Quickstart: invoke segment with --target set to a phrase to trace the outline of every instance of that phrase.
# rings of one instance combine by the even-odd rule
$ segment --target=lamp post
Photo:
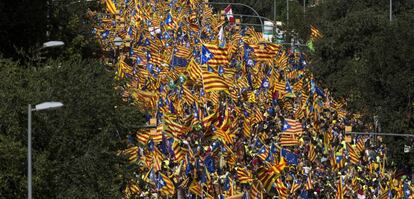
[[[43,46],[41,48],[41,49],[46,48],[50,48],[63,46],[64,44],[64,42],[62,41],[50,41],[43,43]]]
[[[289,21],[289,0],[286,0],[286,7],[287,11],[286,14],[287,20],[286,24],[288,25]]]
[[[392,19],[392,0],[390,0],[389,3],[389,20],[391,23]]]
[[[33,109],[31,104],[28,105],[28,199],[32,199],[32,152],[31,131],[31,129],[32,111],[36,111],[59,108],[63,106],[64,105],[60,102],[45,102],[35,106]]]
[[[116,63],[117,59],[117,58],[119,55],[119,49],[120,47],[123,43],[123,41],[121,37],[117,36],[118,37],[115,37],[113,41],[115,46],[116,46],[115,52],[114,59],[113,63]]]

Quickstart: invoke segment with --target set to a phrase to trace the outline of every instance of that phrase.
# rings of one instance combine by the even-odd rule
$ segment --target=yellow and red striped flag
[[[251,48],[253,48],[253,51],[257,61],[269,61],[276,56],[277,53],[276,48],[270,48],[266,46],[263,44],[258,44],[256,45],[250,45]]]
[[[247,39],[247,42],[252,44],[256,44],[264,40],[263,37],[262,33],[255,31],[256,30],[252,27],[248,27],[247,31],[245,32],[251,37]]]
[[[277,91],[282,94],[286,93],[286,87],[285,89],[286,85],[286,82],[283,81],[279,82],[276,81],[274,84],[274,86],[273,90],[276,91]]]
[[[148,162],[149,161],[151,161],[152,169],[153,167],[154,171],[160,171],[162,169],[161,166],[162,162],[164,158],[162,153],[161,152],[158,148],[155,148],[155,150],[147,155]]]
[[[344,199],[344,188],[342,180],[342,177],[340,177],[338,181],[337,188],[336,199]]]
[[[160,176],[157,183],[158,184],[157,187],[161,187],[159,189],[162,194],[165,195],[170,196],[172,197],[175,193],[175,188],[174,184],[170,178],[164,174],[160,172]]]
[[[115,5],[112,0],[106,0],[105,4],[106,3],[107,10],[112,14],[118,14],[118,12]]]
[[[251,173],[245,168],[237,168],[237,177],[240,183],[249,183],[253,182],[253,178]]]
[[[174,141],[172,145],[172,149],[174,153],[174,160],[177,162],[179,162],[184,159],[187,152],[186,148],[180,146],[180,145],[178,141]]]
[[[299,190],[302,185],[300,184],[298,180],[295,179],[292,184],[290,191],[290,194],[294,194],[297,190]]]
[[[311,143],[309,146],[308,158],[311,162],[315,161],[316,157],[315,145],[314,147]]]
[[[135,146],[124,150],[122,153],[128,156],[128,162],[130,163],[135,162],[138,158],[138,148],[139,147]]]
[[[315,26],[311,25],[311,40],[314,41],[317,39],[321,38],[322,36],[322,34],[320,32]]]
[[[305,185],[306,190],[308,190],[313,189],[312,176],[310,172],[307,178],[307,181]]]
[[[227,129],[227,131],[225,131],[219,128],[219,129],[216,130],[214,137],[215,137],[221,140],[226,144],[233,144],[234,142],[235,135],[231,133],[230,134],[230,129]]]
[[[251,136],[251,126],[250,121],[246,119],[243,123],[243,134],[246,138],[250,138]]]
[[[118,69],[116,75],[116,79],[121,79],[125,77],[125,74],[130,74],[132,73],[132,69],[128,64],[121,60],[120,60],[118,65]]]
[[[346,143],[348,152],[349,152],[349,156],[352,164],[358,164],[359,162],[359,157],[360,159],[359,152],[356,152],[358,151],[354,149],[350,143]]]
[[[182,58],[188,58],[191,56],[191,52],[190,49],[185,46],[181,45],[180,45],[178,46],[177,46],[175,54],[175,56]]]
[[[150,136],[149,133],[142,131],[140,131],[136,133],[136,139],[138,143],[142,145],[146,145],[148,141]]]
[[[202,70],[200,66],[196,63],[194,59],[191,59],[187,67],[187,71],[189,75],[190,79],[196,82],[201,80],[202,78]]]
[[[288,190],[282,180],[280,179],[281,178],[277,179],[276,185],[276,189],[281,199],[282,198],[284,199],[287,198],[288,194]]]
[[[229,62],[228,57],[228,52],[227,48],[220,48],[218,45],[214,44],[203,44],[203,46],[207,48],[210,53],[212,54],[212,58],[207,61],[207,65],[208,64],[212,66],[224,65],[228,65]]]
[[[261,182],[263,185],[264,189],[268,192],[272,186],[275,180],[276,174],[270,170],[266,167],[262,167],[257,170],[257,177]]]
[[[175,122],[169,117],[165,117],[164,120],[164,124],[166,128],[166,132],[172,135],[177,138],[178,137],[187,133],[188,129],[186,126],[179,124]]]
[[[193,180],[189,187],[189,192],[190,192],[200,197],[202,197],[203,194],[201,184],[199,183],[195,180]]]
[[[364,138],[360,138],[357,143],[356,146],[355,150],[359,152],[357,153],[363,152],[365,149],[365,140]]]
[[[285,119],[285,121],[283,125],[282,131],[284,132],[291,133],[299,134],[303,133],[302,124],[297,120],[289,119]]]
[[[220,91],[228,91],[229,88],[223,78],[214,73],[211,73],[206,71],[202,71],[202,74],[205,92]]]
[[[207,127],[211,127],[209,126],[216,121],[217,117],[217,111],[214,111],[214,112],[206,117],[203,118],[201,123],[202,123],[203,126],[207,128]]]
[[[192,93],[189,88],[186,87],[188,86],[184,86],[182,87],[183,91],[183,99],[189,104],[194,104],[192,103],[196,101],[196,100],[195,96]]]
[[[300,145],[300,141],[296,138],[292,137],[283,137],[279,139],[279,145],[282,147],[292,146],[296,146]]]

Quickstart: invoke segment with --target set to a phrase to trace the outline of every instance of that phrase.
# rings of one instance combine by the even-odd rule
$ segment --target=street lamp
[[[115,46],[116,46],[116,49],[113,50],[115,51],[114,56],[113,63],[116,63],[117,58],[119,54],[119,49],[120,47],[123,43],[123,39],[121,37],[117,36],[118,37],[115,37],[113,41]]]
[[[62,41],[49,41],[42,44],[44,45],[40,48],[44,49],[42,48],[48,48],[59,47],[64,45],[64,42]]]
[[[389,3],[389,19],[391,23],[392,20],[392,0],[390,0]]]
[[[31,129],[32,111],[37,111],[51,109],[59,108],[63,106],[63,103],[59,102],[45,102],[35,106],[33,109],[31,104],[28,105],[28,199],[32,199],[32,156],[31,152],[32,148],[31,137]]]
[[[114,42],[115,46],[119,47],[120,46],[121,46],[123,42],[122,38],[121,38],[117,36],[117,37],[114,38]]]

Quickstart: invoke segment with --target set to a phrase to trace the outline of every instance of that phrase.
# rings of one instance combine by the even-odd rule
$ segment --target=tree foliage
[[[414,104],[412,99],[413,93],[412,85],[414,81],[413,58],[414,33],[412,28],[414,24],[414,2],[398,2],[394,4],[393,21],[389,21],[387,2],[354,0],[352,1],[329,1],[314,10],[321,13],[320,17],[315,20],[322,30],[324,37],[316,43],[316,51],[312,66],[316,76],[330,88],[336,96],[346,98],[350,109],[355,112],[359,112],[366,116],[365,121],[373,123],[373,116],[378,116],[382,132],[387,133],[407,133],[411,135],[414,131],[413,108]],[[393,161],[401,165],[406,164],[414,165],[412,152],[408,156],[403,153],[403,146],[412,144],[412,139],[407,140],[399,138],[385,137],[390,147],[389,151]],[[371,131],[374,129],[358,129]]]
[[[306,1],[305,13],[303,9],[303,1],[290,1],[288,12],[286,1],[276,1],[277,15],[276,19],[285,23],[284,29],[294,33],[296,37],[304,41],[309,40],[310,30],[310,25],[314,25],[322,31],[323,38],[316,42],[316,52],[310,56],[312,60],[311,64],[313,72],[317,78],[324,86],[329,88],[336,97],[347,99],[349,109],[353,112],[357,112],[362,114],[366,123],[373,123],[373,115],[378,116],[382,132],[389,133],[414,133],[414,124],[413,113],[414,103],[412,99],[414,78],[412,63],[413,59],[414,39],[413,35],[414,11],[414,1],[393,1],[393,22],[389,21],[389,1],[361,0],[342,1],[338,0],[324,0],[322,1]],[[389,144],[392,161],[400,165],[407,164],[414,165],[414,157],[412,152],[409,156],[403,153],[403,145],[410,145],[414,140],[389,137],[384,138]],[[273,19],[273,11],[274,1],[266,0],[257,2],[245,1],[231,1],[244,3],[253,7],[263,16]],[[241,9],[234,11],[246,14],[253,14],[247,9]],[[363,128],[354,130],[365,131],[371,131],[375,129]],[[289,11],[289,24],[287,22],[287,16]],[[289,42],[290,35],[284,39]]]
[[[112,73],[106,70],[101,63],[91,60],[82,61],[78,59],[72,59],[67,61],[51,61],[42,66],[22,68],[17,62],[6,60],[0,62],[1,89],[0,99],[3,105],[0,109],[0,159],[2,163],[0,167],[0,198],[24,198],[26,194],[27,164],[26,160],[27,148],[27,103],[36,104],[46,101],[60,101],[64,103],[64,107],[56,110],[33,112],[33,182],[34,198],[120,198],[120,189],[124,179],[123,174],[127,168],[123,161],[117,155],[117,151],[125,146],[124,141],[127,133],[142,123],[142,116],[135,107],[131,107],[121,100],[120,95],[113,89],[115,82]]]
[[[22,198],[26,197],[27,167],[27,103],[35,104],[45,101],[61,101],[66,105],[60,109],[33,113],[33,182],[34,198],[119,198],[121,185],[130,168],[116,155],[117,150],[125,146],[126,133],[135,130],[136,126],[142,123],[142,116],[137,109],[126,104],[121,100],[118,91],[113,89],[119,84],[113,80],[112,72],[107,70],[100,62],[83,59],[99,57],[99,48],[92,34],[91,19],[88,13],[88,6],[93,10],[99,6],[96,2],[76,1],[52,1],[49,8],[51,18],[47,20],[48,7],[46,1],[32,0],[0,1],[0,54],[9,59],[0,59],[0,134],[0,198]],[[359,111],[368,117],[364,120],[372,122],[372,115],[379,115],[382,132],[397,133],[414,133],[413,110],[414,106],[413,97],[414,70],[412,66],[414,52],[414,1],[393,1],[393,20],[390,24],[388,13],[388,1],[364,0],[325,0],[317,6],[308,7],[315,1],[306,0],[306,13],[303,13],[303,1],[289,1],[289,24],[284,28],[294,30],[305,42],[309,36],[309,26],[313,24],[319,27],[324,36],[316,44],[316,52],[312,56],[312,68],[316,77],[338,97],[346,97],[349,107],[354,111]],[[63,40],[66,47],[55,51],[46,51],[47,57],[64,58],[45,62],[34,62],[30,59],[22,59],[22,55],[16,49],[28,50],[40,47],[47,39],[45,30],[51,30],[50,40]],[[413,153],[406,155],[402,153],[404,144],[411,144],[412,140],[387,138],[393,161],[397,163],[414,165]],[[273,0],[255,1],[239,0],[230,2],[244,3],[255,8],[261,16],[273,19]],[[287,10],[286,1],[277,0],[277,19],[286,24]],[[233,7],[234,13],[255,15],[247,8]],[[248,19],[245,23],[261,23],[255,19]],[[226,6],[213,6],[220,9]]]

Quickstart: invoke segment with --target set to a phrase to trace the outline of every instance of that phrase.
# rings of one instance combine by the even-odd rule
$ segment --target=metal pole
[[[274,0],[274,7],[273,5],[274,13],[274,26],[276,26],[276,22],[277,10],[277,6],[276,2],[277,4],[276,0]]]
[[[50,10],[51,5],[50,0],[49,0],[45,3],[47,3],[47,14],[46,18],[47,16],[46,24],[47,22],[46,29],[46,39],[49,40],[50,36],[50,26],[51,28],[50,21],[50,16],[51,8]]]
[[[286,23],[288,26],[289,16],[289,0],[286,0],[287,6],[287,23]]]
[[[262,16],[261,18],[260,16],[256,10],[250,6],[242,3],[235,3],[219,2],[204,2],[207,4],[211,4],[215,5],[213,4],[220,5],[234,5],[243,6],[248,8],[252,11],[258,16],[259,16],[260,23],[262,24],[262,33],[263,31],[263,26],[264,24],[262,20]],[[271,21],[270,19],[269,21]]]
[[[305,18],[306,8],[306,0],[303,0],[303,8],[304,16]]]
[[[274,15],[273,30],[273,37],[274,41],[276,41],[277,27],[277,18],[276,20],[277,14],[277,2],[278,1],[274,0],[274,5],[273,7],[274,11]]]
[[[392,20],[392,0],[390,0],[389,13],[390,23]]]
[[[31,138],[31,122],[32,118],[31,113],[32,115],[32,108],[30,103],[28,106],[28,199],[32,199],[32,156],[31,151],[32,147]]]
[[[345,134],[349,134],[362,135],[371,135],[388,136],[392,136],[409,137],[414,137],[414,134],[404,134],[388,133],[383,133],[367,132],[345,132]]]
[[[273,21],[271,19],[261,16],[253,15],[239,14],[233,14],[233,16],[248,17],[256,18],[263,19],[270,21]]]

